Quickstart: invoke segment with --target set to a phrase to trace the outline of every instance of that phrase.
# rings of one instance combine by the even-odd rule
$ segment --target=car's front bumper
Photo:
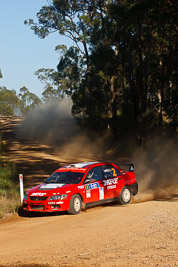
[[[52,201],[46,202],[30,201],[25,201],[24,199],[23,204],[23,209],[27,211],[42,212],[46,212],[61,211],[68,210],[69,206],[67,201]]]

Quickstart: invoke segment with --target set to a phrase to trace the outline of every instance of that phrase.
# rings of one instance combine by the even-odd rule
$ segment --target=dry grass
[[[0,218],[3,218],[16,213],[17,212],[20,205],[19,199],[19,195],[17,194],[13,195],[15,196],[8,197],[10,196],[5,196],[1,195],[0,198]]]

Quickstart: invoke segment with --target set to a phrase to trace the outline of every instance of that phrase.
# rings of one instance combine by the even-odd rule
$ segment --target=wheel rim
[[[80,199],[79,198],[75,198],[74,201],[74,208],[77,213],[80,209],[81,204],[80,203]]]
[[[122,197],[124,201],[124,202],[128,202],[130,199],[130,193],[129,189],[124,189],[123,194],[122,192]]]

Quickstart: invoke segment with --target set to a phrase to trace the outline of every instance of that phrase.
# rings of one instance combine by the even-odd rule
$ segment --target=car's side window
[[[92,168],[88,173],[84,181],[84,184],[88,183],[95,182],[102,180],[102,176],[100,167],[94,167],[96,168]]]
[[[102,166],[102,168],[101,166],[102,170],[104,178],[105,179],[107,179],[115,177],[120,176],[120,174],[119,169],[118,171],[115,167],[111,166]]]

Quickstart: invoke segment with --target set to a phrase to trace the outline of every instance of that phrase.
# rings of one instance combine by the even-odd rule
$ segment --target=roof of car
[[[83,162],[79,163],[75,163],[68,165],[62,167],[57,170],[58,171],[66,171],[68,169],[76,171],[86,171],[87,168],[93,165],[100,163],[101,162]]]
[[[75,167],[78,168],[85,168],[90,166],[91,165],[96,164],[101,162],[83,162],[81,163],[76,163],[65,166],[67,168]]]

